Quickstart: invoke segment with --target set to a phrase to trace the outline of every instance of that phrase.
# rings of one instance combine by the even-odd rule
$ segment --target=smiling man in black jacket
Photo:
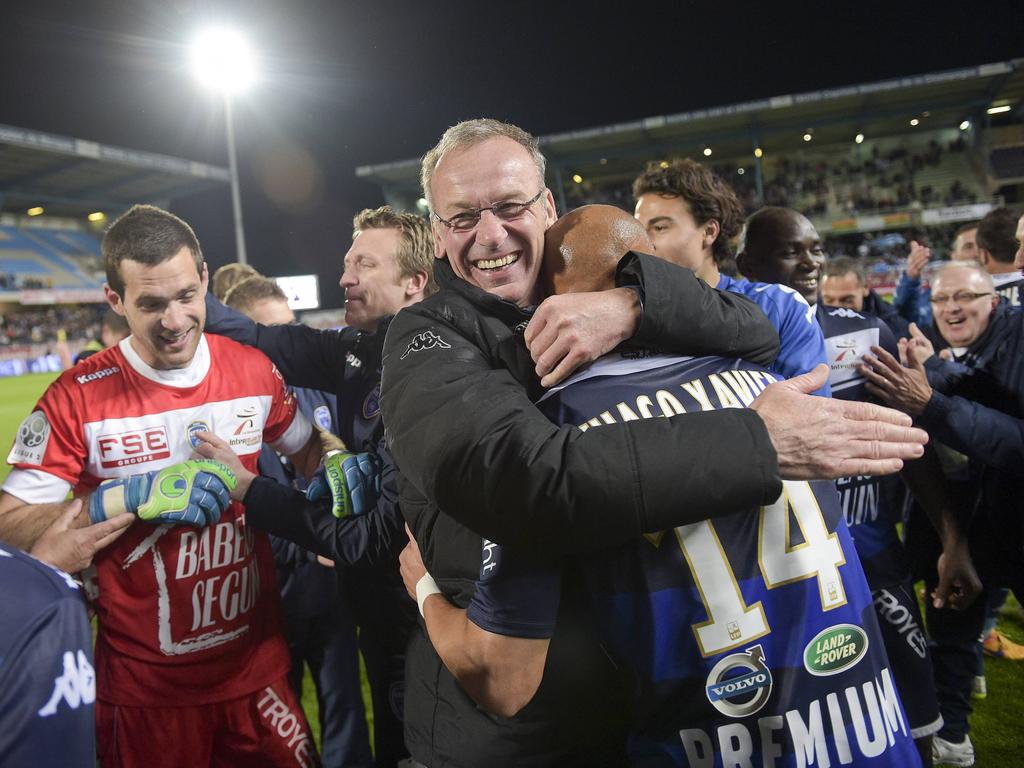
[[[775,500],[781,490],[781,480],[896,471],[902,457],[918,456],[923,435],[909,429],[909,420],[882,409],[809,397],[782,383],[761,397],[760,410],[691,414],[687,420],[654,419],[607,426],[597,441],[573,427],[555,427],[533,406],[532,399],[576,369],[629,339],[686,354],[719,353],[768,363],[778,346],[773,327],[748,300],[709,288],[688,271],[643,254],[629,253],[618,266],[615,291],[547,297],[538,284],[545,231],[557,218],[536,139],[515,126],[485,119],[468,121],[449,129],[423,160],[423,187],[432,212],[440,294],[402,311],[391,324],[385,343],[381,401],[389,444],[400,471],[401,503],[431,575],[416,588],[422,613],[439,590],[465,608],[480,570],[481,535],[502,543],[558,551],[593,551],[653,531]],[[572,744],[573,722],[552,738],[550,714],[585,725],[577,731],[599,737],[606,723],[586,720],[590,694],[559,703],[557,680],[547,698],[548,673],[535,701],[514,720],[497,719],[477,709],[442,665],[428,640],[417,632],[409,649],[406,709],[407,744],[415,758],[431,767],[473,765],[499,755],[511,765],[544,765],[588,761],[579,750],[600,745]],[[545,707],[548,718],[538,717],[534,706]],[[826,380],[823,365],[814,388]],[[615,763],[611,751],[602,762]]]

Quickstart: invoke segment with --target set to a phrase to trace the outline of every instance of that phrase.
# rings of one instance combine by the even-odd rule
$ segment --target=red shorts
[[[313,768],[320,765],[311,734],[299,701],[289,685],[287,677],[282,677],[273,684],[241,698],[192,707],[149,708],[122,706],[96,701],[98,755],[103,768],[179,768],[183,766],[215,766],[247,768]]]

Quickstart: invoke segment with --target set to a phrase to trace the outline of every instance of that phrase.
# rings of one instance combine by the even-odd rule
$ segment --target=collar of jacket
[[[963,360],[973,367],[983,367],[993,357],[999,353],[1008,336],[1012,331],[1013,319],[1012,314],[1004,302],[999,302],[990,318],[989,324],[984,333],[969,347]]]
[[[486,292],[456,275],[447,259],[437,259],[434,266],[434,277],[441,289],[451,291],[463,296],[472,303],[506,323],[521,335],[534,312],[536,307],[522,308],[512,302]]]
[[[367,331],[358,331],[350,354],[363,363],[362,371],[370,370],[371,375],[375,366],[379,364],[382,354],[386,333],[393,316],[384,316],[373,330]]]

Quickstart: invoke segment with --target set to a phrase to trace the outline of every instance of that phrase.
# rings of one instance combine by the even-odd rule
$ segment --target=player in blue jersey
[[[885,654],[868,591],[831,482],[786,482],[783,495],[772,505],[645,536],[623,546],[578,559],[566,567],[484,542],[480,578],[468,610],[425,611],[429,637],[467,691],[487,705],[500,684],[486,675],[461,675],[444,646],[461,638],[457,613],[490,636],[488,641],[523,659],[523,673],[546,655],[560,601],[579,598],[560,589],[564,574],[581,573],[585,596],[607,651],[622,673],[631,704],[630,764],[661,766],[801,765],[910,766],[919,764]],[[538,405],[551,419],[587,430],[626,421],[748,405],[775,377],[755,365],[721,358],[673,358],[636,350],[613,353],[542,397]],[[583,237],[572,213],[548,230],[547,266],[554,252],[565,257],[566,275],[550,277],[558,290],[594,251],[587,242],[575,248],[566,241]],[[412,543],[403,556],[403,575],[411,592],[425,572]],[[623,223],[606,220],[603,234]],[[731,459],[723,449],[717,460],[726,465]]]
[[[81,591],[71,577],[29,556],[10,545],[0,544],[0,592],[4,595],[0,621],[0,765],[12,767],[51,766],[90,768],[95,765],[95,677],[92,662],[92,637]]]
[[[84,528],[72,527],[75,518],[81,514],[82,502],[74,501],[39,537],[28,555],[11,545],[0,543],[0,591],[3,609],[0,613],[0,766],[15,768],[34,766],[60,766],[64,768],[92,768],[95,764],[95,678],[93,666],[92,638],[83,598],[77,583],[68,575],[87,568],[96,554],[126,531],[132,516],[124,515]]]
[[[826,360],[824,342],[809,305],[817,292],[817,269],[824,257],[820,245],[807,253],[816,269],[806,272],[806,285],[793,286],[751,281],[722,274],[718,265],[731,257],[730,240],[739,234],[743,226],[743,209],[732,188],[710,170],[690,159],[677,159],[666,164],[653,163],[633,182],[633,194],[636,199],[635,216],[646,229],[658,256],[692,270],[709,285],[744,296],[757,303],[780,333],[780,352],[770,370],[788,378],[807,372]],[[829,395],[827,383],[816,394]]]
[[[924,762],[930,765],[932,737],[942,726],[920,610],[913,591],[908,559],[895,527],[900,520],[899,494],[892,487],[895,478],[855,476],[836,480],[845,517],[872,594],[897,686],[901,693],[912,732]],[[936,458],[930,450],[922,460],[906,464],[902,476],[928,512],[942,538],[944,555],[935,600],[964,608],[980,589],[967,549],[967,542],[948,504],[949,496]],[[852,401],[870,400],[860,368],[864,355],[877,346],[897,356],[896,340],[887,323],[874,316],[848,307],[827,306],[810,297],[826,340],[833,396]],[[787,282],[794,280],[793,262],[789,257],[794,241],[806,247],[821,243],[815,228],[804,216],[790,209],[770,208],[754,214],[747,232],[743,262],[746,269]],[[853,285],[865,286],[864,272],[857,261],[842,257],[829,261],[823,269],[824,295],[842,300],[846,298],[836,278],[851,276]],[[850,302],[859,309],[864,302]]]

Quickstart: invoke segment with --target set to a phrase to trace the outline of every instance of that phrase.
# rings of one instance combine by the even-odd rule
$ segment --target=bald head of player
[[[798,292],[812,306],[816,304],[821,270],[825,260],[825,254],[820,237],[813,225],[805,216],[792,209],[777,207],[767,207],[759,210],[750,217],[745,228],[737,260],[741,273],[751,280],[788,286]]]
[[[598,291],[614,288],[616,269],[623,256],[630,251],[653,253],[654,247],[643,227],[633,216],[618,208],[607,205],[584,205],[562,216],[546,232],[542,277],[544,290],[549,294]]]

